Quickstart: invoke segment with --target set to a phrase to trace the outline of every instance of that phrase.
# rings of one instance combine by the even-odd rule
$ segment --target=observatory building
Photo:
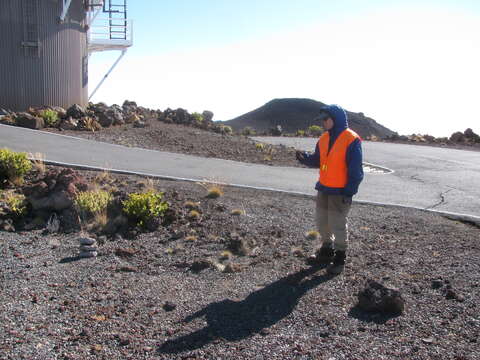
[[[93,94],[88,94],[88,59],[92,52],[114,50],[120,51],[119,57],[102,81],[95,89],[96,90],[132,44],[132,23],[127,17],[127,0],[0,0],[0,108],[22,111],[31,106],[51,105],[67,108],[74,103],[85,105]]]

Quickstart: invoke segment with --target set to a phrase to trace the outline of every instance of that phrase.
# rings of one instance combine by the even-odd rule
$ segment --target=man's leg
[[[328,222],[335,239],[335,257],[333,261],[333,265],[328,269],[329,273],[338,274],[343,271],[346,257],[346,253],[348,246],[348,226],[347,222],[348,216],[351,206],[351,199],[338,195],[329,196],[328,203]]]
[[[333,248],[332,235],[329,224],[328,219],[328,195],[318,192],[316,204],[316,221],[317,229],[321,236],[322,245],[321,246],[312,257],[309,258],[309,262],[313,265],[326,265],[331,263],[333,259],[334,253]]]
[[[328,214],[329,207],[328,200],[329,196],[322,193],[322,192],[318,191],[316,203],[316,221],[317,229],[320,234],[322,243],[322,247],[332,247],[333,243],[332,242],[332,233],[330,229],[329,222],[329,212]]]

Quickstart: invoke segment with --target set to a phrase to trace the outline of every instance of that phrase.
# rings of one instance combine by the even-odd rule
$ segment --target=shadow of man
[[[262,330],[271,326],[291,314],[301,297],[311,289],[335,277],[328,275],[315,276],[307,280],[301,281],[306,277],[315,273],[319,269],[318,268],[308,268],[287,276],[259,290],[252,293],[242,301],[233,301],[228,299],[212,303],[199,311],[185,318],[183,322],[188,322],[205,315],[208,325],[194,332],[166,342],[159,347],[158,352],[163,353],[177,353],[199,349],[215,339],[221,338],[231,342],[238,341],[258,333]]]

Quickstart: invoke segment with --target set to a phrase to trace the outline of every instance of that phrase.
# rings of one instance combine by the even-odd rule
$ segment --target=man
[[[348,240],[348,231],[347,218],[352,202],[352,197],[357,193],[359,185],[363,179],[361,138],[355,132],[348,128],[347,115],[344,109],[336,105],[330,105],[322,108],[319,118],[323,123],[323,127],[327,131],[322,135],[317,143],[314,153],[296,151],[296,157],[301,163],[310,167],[319,168],[320,176],[315,188],[318,192],[316,206],[316,224],[322,240],[321,248],[310,258],[314,263],[329,265],[327,272],[331,274],[340,274],[344,269]]]

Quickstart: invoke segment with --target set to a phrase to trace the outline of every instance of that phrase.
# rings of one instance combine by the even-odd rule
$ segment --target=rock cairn
[[[83,237],[79,239],[80,244],[79,251],[80,249],[79,257],[82,258],[92,258],[97,257],[98,253],[98,249],[97,247],[96,240],[92,238],[87,237]]]

